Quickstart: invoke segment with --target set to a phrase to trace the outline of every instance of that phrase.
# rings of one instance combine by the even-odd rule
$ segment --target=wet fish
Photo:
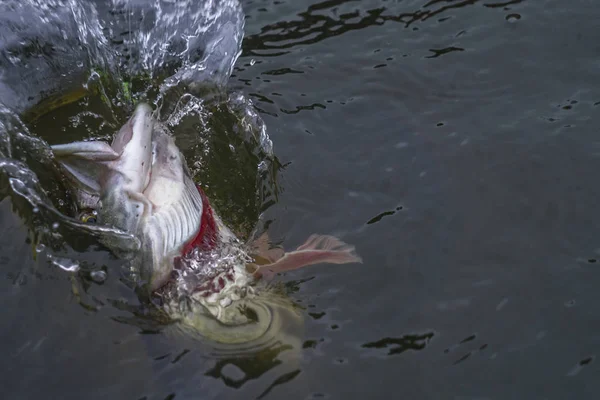
[[[194,183],[184,158],[165,126],[156,120],[149,105],[140,103],[129,120],[116,135],[111,145],[101,141],[77,142],[52,146],[54,156],[76,190],[80,206],[97,209],[99,223],[113,226],[136,235],[141,240],[141,248],[132,261],[133,270],[139,271],[142,282],[152,291],[160,290],[166,284],[175,285],[179,294],[204,307],[221,322],[233,322],[240,317],[228,309],[231,304],[253,292],[252,283],[263,276],[270,277],[277,272],[288,271],[318,263],[341,263],[362,262],[351,246],[332,236],[313,235],[294,251],[286,252],[281,248],[270,248],[266,233],[249,245],[241,243],[223,223],[200,188]],[[178,306],[170,303],[169,308],[174,311]]]

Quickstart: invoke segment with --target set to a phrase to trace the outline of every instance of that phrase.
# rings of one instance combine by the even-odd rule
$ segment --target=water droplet
[[[570,308],[575,306],[576,304],[576,300],[574,299],[570,299],[572,300],[569,300],[564,303],[565,307]]]
[[[259,172],[263,172],[268,170],[268,165],[265,161],[261,161],[258,165],[258,170]]]
[[[225,308],[225,307],[229,306],[232,302],[232,299],[228,297],[226,297],[222,299],[221,298],[220,303],[221,307]]]
[[[45,249],[45,245],[40,243],[36,246],[35,250],[37,253],[41,253]]]
[[[255,65],[256,61],[255,59],[251,59],[250,61],[250,65],[253,66]]]
[[[509,300],[508,298],[503,298],[496,307],[496,311],[500,311],[501,309],[505,307]]]
[[[98,283],[102,283],[106,280],[107,276],[106,272],[102,270],[98,270],[96,271],[92,271],[90,274],[90,276],[94,282]]]
[[[509,22],[513,23],[521,19],[521,15],[516,13],[512,14],[510,14],[506,16],[506,20]]]
[[[76,261],[66,258],[50,256],[47,258],[49,258],[52,264],[68,272],[77,272],[80,268],[79,263]]]

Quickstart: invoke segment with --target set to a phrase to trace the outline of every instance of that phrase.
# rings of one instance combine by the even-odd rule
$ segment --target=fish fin
[[[262,265],[255,263],[250,263],[246,265],[246,271],[250,274],[256,279],[262,278],[267,280],[271,280],[275,277],[275,272],[269,269],[266,265]]]
[[[100,141],[81,141],[70,143],[50,146],[55,157],[59,159],[67,157],[76,157],[80,159],[84,159],[90,161],[115,161],[120,155],[108,143]]]
[[[310,265],[321,263],[343,264],[356,262],[362,264],[362,259],[355,252],[355,247],[346,243],[335,237],[327,235],[313,235],[309,237],[305,243],[298,247],[295,251],[287,252],[280,259],[270,264],[258,265],[254,274],[260,273],[264,276],[267,271],[274,273],[289,271],[301,268]]]
[[[273,263],[283,257],[285,253],[284,249],[278,246],[276,247],[271,247],[268,232],[265,232],[252,242],[252,248],[254,254],[259,258],[265,259],[269,263]]]
[[[57,161],[63,168],[67,176],[72,182],[77,189],[89,194],[98,195],[100,188],[100,178],[109,168],[109,163],[119,158],[119,155],[107,143],[99,141],[90,141],[88,142],[75,142],[67,144],[56,145],[51,147],[53,153]]]

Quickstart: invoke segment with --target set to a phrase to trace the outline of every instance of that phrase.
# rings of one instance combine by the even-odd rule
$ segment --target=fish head
[[[111,225],[133,233],[139,223],[140,211],[148,211],[150,204],[142,193],[150,180],[152,157],[152,136],[155,123],[150,105],[142,103],[137,106],[133,114],[116,134],[111,145],[102,141],[82,141],[51,146],[56,160],[75,189],[78,204],[80,208],[95,208],[98,212],[98,222]]]
[[[149,105],[141,103],[136,108],[132,116],[123,126],[116,135],[110,147],[120,156],[109,165],[109,171],[100,182],[101,188],[100,199],[99,222],[113,226],[127,231],[136,234],[141,221],[151,213],[153,207],[151,202],[144,196],[143,191],[150,182],[152,163],[152,140],[155,121],[152,115],[152,110]]]

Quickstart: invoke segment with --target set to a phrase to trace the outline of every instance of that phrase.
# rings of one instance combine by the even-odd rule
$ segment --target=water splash
[[[93,3],[75,0],[8,0],[0,3],[0,97],[7,107],[18,112],[22,112],[52,94],[79,91],[91,75],[99,73],[103,78],[110,77],[115,81],[129,83],[133,78],[160,79],[163,92],[180,85],[197,86],[214,85],[224,88],[241,51],[244,23],[244,16],[238,0],[177,1],[155,0],[149,2],[133,0],[101,0]],[[116,88],[122,98],[132,101],[134,96],[129,87],[124,86]],[[138,90],[144,92],[149,88],[143,87]]]
[[[8,0],[0,3],[0,97],[7,107],[20,112],[40,101],[42,97],[58,90],[73,90],[80,86],[88,70],[93,66],[106,69],[113,64],[110,52],[105,51],[107,42],[102,34],[102,30],[94,6],[85,2],[77,2],[73,0]]]
[[[265,204],[272,204],[278,191],[274,184],[278,165],[265,125],[250,100],[240,93],[228,93],[224,89],[241,50],[244,21],[241,5],[238,0],[174,1],[161,0],[143,1],[102,0],[92,3],[73,0],[25,0],[0,3],[0,100],[0,143],[0,196],[10,196],[17,211],[26,221],[36,237],[34,249],[45,252],[50,262],[63,270],[77,272],[81,268],[78,261],[64,256],[71,248],[80,252],[99,244],[110,249],[118,258],[129,259],[140,247],[139,239],[128,233],[105,226],[84,223],[77,217],[80,212],[68,185],[58,171],[47,141],[64,141],[65,135],[80,141],[83,130],[92,139],[111,135],[129,116],[131,106],[141,98],[157,105],[158,118],[171,128],[198,182],[204,185],[228,224],[237,228],[235,233],[246,238],[250,235]],[[208,275],[206,266],[243,265],[247,255],[219,253],[192,271],[194,276],[180,276],[176,298],[195,295],[188,282],[216,278],[228,268]],[[56,124],[54,110],[66,106],[74,112],[69,115],[58,140],[45,122]],[[105,271],[92,271],[88,277],[101,284],[107,277]],[[239,170],[231,180],[231,166]]]
[[[166,72],[170,77],[164,82],[167,87],[182,84],[213,82],[221,86],[225,85],[240,52],[243,34],[244,20],[241,6],[238,0],[177,1],[155,0],[150,2],[131,0],[112,0],[107,6],[112,17],[109,23],[109,37],[112,44],[116,46],[117,53],[121,55],[121,67],[131,75],[146,73],[151,76]]]
[[[77,272],[81,269],[78,261],[70,259],[71,258],[57,257],[52,255],[48,255],[48,260],[54,265],[68,272]]]

